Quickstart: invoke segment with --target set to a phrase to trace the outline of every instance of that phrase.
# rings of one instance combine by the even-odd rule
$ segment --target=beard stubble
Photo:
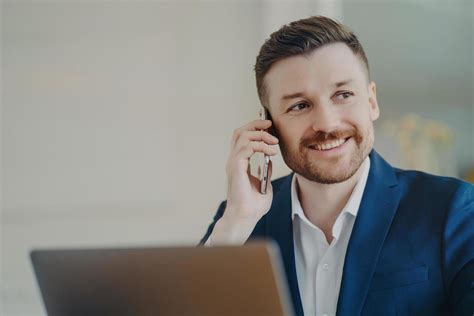
[[[288,145],[281,137],[277,136],[280,140],[280,149],[284,160],[288,167],[298,174],[311,181],[323,184],[333,184],[343,182],[351,178],[358,170],[372,149],[374,138],[373,126],[371,125],[366,129],[364,134],[359,130],[355,128],[344,130],[328,132],[319,131],[307,137],[301,139],[297,150],[291,149]],[[350,154],[350,158],[348,164],[341,162],[342,157],[338,156],[329,158],[324,161],[319,161],[315,159],[311,159],[310,155],[311,147],[319,143],[330,141],[340,139],[345,139],[348,141],[353,140],[356,146]],[[274,133],[278,134],[276,129]]]

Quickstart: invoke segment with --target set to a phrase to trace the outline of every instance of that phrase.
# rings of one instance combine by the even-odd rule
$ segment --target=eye
[[[349,91],[341,91],[343,92],[338,92],[336,95],[336,99],[340,100],[344,100],[349,98],[350,97],[354,95],[355,94]]]
[[[300,111],[306,107],[307,107],[307,104],[303,102],[299,102],[301,103],[298,103],[290,107],[288,111],[290,112],[291,111]]]

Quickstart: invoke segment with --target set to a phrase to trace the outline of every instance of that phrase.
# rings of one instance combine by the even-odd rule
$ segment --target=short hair
[[[310,55],[316,49],[329,44],[340,42],[345,43],[352,51],[357,56],[364,62],[367,76],[369,80],[369,63],[363,48],[355,34],[346,26],[330,18],[322,16],[313,16],[308,18],[295,21],[283,26],[271,35],[263,44],[257,57],[254,68],[256,77],[257,92],[262,106],[268,108],[268,93],[264,78],[274,63],[288,57],[301,55],[306,56]]]

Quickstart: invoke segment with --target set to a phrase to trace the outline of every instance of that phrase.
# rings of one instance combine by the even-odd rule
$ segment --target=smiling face
[[[317,49],[308,56],[292,56],[276,62],[264,77],[268,95],[268,105],[285,163],[294,171],[309,180],[327,184],[343,182],[355,174],[373,147],[374,138],[373,121],[379,117],[379,110],[376,97],[375,83],[367,81],[367,73],[361,60],[344,43],[332,43]]]

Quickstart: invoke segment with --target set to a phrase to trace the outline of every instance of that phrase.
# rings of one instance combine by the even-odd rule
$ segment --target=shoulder
[[[398,183],[403,190],[411,193],[426,194],[431,195],[434,199],[439,198],[454,198],[459,196],[459,194],[464,192],[472,196],[472,192],[474,189],[474,185],[457,178],[451,177],[440,176],[413,170],[405,170],[394,168],[394,169]]]
[[[398,181],[398,186],[400,190],[400,201],[399,208],[404,210],[409,214],[412,219],[417,216],[427,223],[438,223],[444,232],[450,232],[457,231],[457,233],[470,234],[472,239],[472,229],[465,230],[468,227],[474,227],[474,185],[456,178],[439,176],[417,171],[413,171],[395,170]]]

